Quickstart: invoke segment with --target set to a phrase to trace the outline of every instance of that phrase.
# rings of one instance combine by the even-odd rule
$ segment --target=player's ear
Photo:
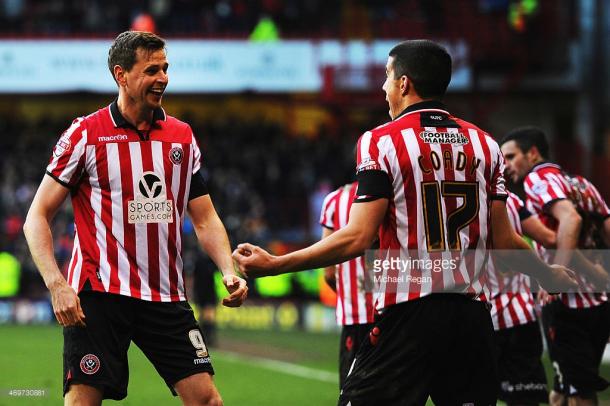
[[[529,161],[537,160],[538,158],[542,158],[542,157],[537,147],[538,146],[533,145],[525,154],[526,156]]]
[[[124,86],[126,81],[125,74],[126,73],[124,69],[119,65],[115,65],[113,69],[113,73],[115,81],[116,81],[119,86]]]
[[[401,95],[404,96],[408,94],[412,85],[410,80],[406,75],[402,75],[404,76],[401,76],[400,81]]]

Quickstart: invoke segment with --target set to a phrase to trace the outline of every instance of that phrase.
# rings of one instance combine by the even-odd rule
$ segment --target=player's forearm
[[[230,243],[224,226],[219,218],[215,215],[215,219],[211,219],[204,225],[195,226],[195,230],[201,247],[210,257],[224,275],[235,274],[233,261],[231,255]]]
[[[32,258],[49,291],[59,284],[62,284],[66,282],[58,266],[54,256],[53,240],[48,220],[43,216],[29,213],[23,228],[26,239]]]
[[[280,257],[276,257],[277,265],[276,269],[278,274],[300,271],[324,267],[347,261],[363,254],[365,249],[371,246],[373,238],[367,238],[366,234],[359,231],[348,226],[334,233],[328,237],[307,248],[290,253]]]
[[[605,288],[608,281],[608,276],[607,271],[587,258],[587,257],[579,248],[573,251],[570,264],[572,270],[586,276],[588,281],[593,282],[596,286]]]
[[[540,280],[546,280],[550,275],[550,270],[548,265],[542,261],[526,242],[514,232],[507,244],[510,249],[502,249],[494,251],[494,257],[504,263],[509,269],[518,271]],[[514,252],[511,250],[518,250],[518,252]]]
[[[573,252],[578,247],[578,240],[582,223],[580,216],[568,216],[565,218],[560,220],[559,226],[557,232],[557,252],[554,259],[554,263],[565,266],[568,266],[571,260]]]
[[[557,241],[556,237],[556,233],[548,228],[536,217],[533,216],[528,218],[521,223],[524,234],[528,236],[534,240],[542,244],[545,248],[549,248],[556,247]]]

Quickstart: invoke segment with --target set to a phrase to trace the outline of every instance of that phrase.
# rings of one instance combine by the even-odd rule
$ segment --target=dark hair
[[[532,126],[525,126],[523,127],[519,127],[512,130],[505,135],[500,142],[500,146],[510,141],[515,141],[517,145],[523,153],[528,152],[535,145],[543,159],[548,159],[549,146],[544,132],[539,128]]]
[[[136,53],[137,49],[142,48],[148,51],[155,51],[165,49],[165,41],[160,37],[150,32],[134,31],[126,31],[117,36],[110,48],[108,56],[108,66],[112,76],[114,77],[114,66],[118,65],[127,71],[131,70],[136,61]]]
[[[433,98],[440,99],[445,93],[451,79],[452,65],[451,57],[445,48],[435,42],[428,40],[408,40],[398,44],[389,52],[389,56],[394,58],[393,64],[394,78],[397,79],[404,75],[408,77],[412,83],[418,95],[423,98]]]

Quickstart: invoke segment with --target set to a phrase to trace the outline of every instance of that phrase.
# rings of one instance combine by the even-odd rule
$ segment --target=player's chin
[[[157,108],[161,107],[163,96],[164,95],[157,95],[152,93],[148,93],[146,100],[147,100],[147,104],[152,108]]]

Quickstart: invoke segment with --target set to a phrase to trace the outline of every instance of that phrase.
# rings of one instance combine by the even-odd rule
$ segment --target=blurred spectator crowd
[[[148,27],[164,36],[231,37],[247,37],[263,16],[272,19],[283,37],[346,38],[364,38],[422,36],[467,36],[471,24],[482,14],[490,15],[497,14],[504,20],[509,8],[522,0],[465,0],[455,1],[433,0],[339,0],[335,1],[313,0],[136,0],[132,1],[110,0],[0,0],[0,32],[6,35],[31,36],[112,36],[134,25],[143,15],[148,23],[136,27]]]

